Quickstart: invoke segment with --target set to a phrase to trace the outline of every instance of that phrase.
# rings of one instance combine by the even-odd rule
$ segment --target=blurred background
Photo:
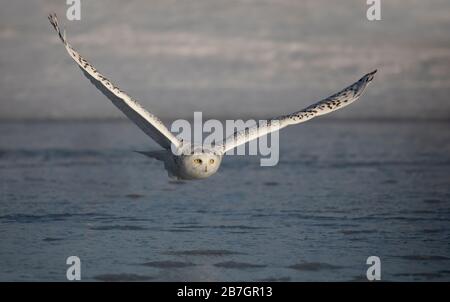
[[[336,112],[331,118],[434,119],[448,119],[450,115],[448,96],[450,78],[450,2],[445,0],[382,1],[381,21],[369,22],[366,18],[367,3],[359,0],[332,1],[318,0],[252,0],[206,1],[200,0],[128,1],[126,5],[117,0],[81,1],[81,21],[69,21],[65,18],[67,6],[64,0],[10,1],[2,0],[0,15],[0,90],[0,119],[71,119],[122,118],[121,114],[89,84],[65,52],[47,21],[47,14],[54,11],[58,14],[74,47],[110,79],[163,119],[191,118],[194,111],[203,111],[205,117],[232,118],[246,117],[265,118],[295,111],[348,85],[367,72],[378,68],[377,78],[364,99],[347,110]]]

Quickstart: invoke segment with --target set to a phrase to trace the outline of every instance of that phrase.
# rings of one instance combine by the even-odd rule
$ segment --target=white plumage
[[[49,19],[70,56],[78,65],[85,75],[103,94],[145,133],[159,144],[165,150],[146,152],[139,152],[145,155],[162,161],[170,177],[181,179],[200,179],[208,177],[216,173],[220,166],[223,155],[229,150],[265,135],[283,128],[287,126],[304,122],[318,116],[326,114],[347,106],[359,98],[367,85],[373,80],[376,70],[367,74],[353,84],[339,92],[302,110],[268,120],[266,124],[258,125],[235,133],[213,148],[208,149],[192,145],[188,142],[182,141],[172,134],[159,118],[143,108],[138,102],[129,96],[99,72],[68,43],[65,33],[60,30],[56,14],[50,14]]]

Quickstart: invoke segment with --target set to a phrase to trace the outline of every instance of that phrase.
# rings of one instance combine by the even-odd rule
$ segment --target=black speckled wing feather
[[[362,94],[367,85],[373,80],[376,70],[365,75],[359,80],[341,91],[302,110],[290,114],[277,117],[269,120],[265,123],[261,125],[257,125],[251,128],[236,132],[224,140],[224,142],[216,147],[217,151],[224,153],[238,146],[246,143],[252,140],[272,132],[277,131],[287,126],[304,122],[321,115],[327,114],[342,108],[356,101]]]
[[[78,65],[85,75],[104,95],[110,99],[115,106],[119,109],[141,129],[145,133],[149,136],[165,149],[171,148],[171,144],[175,144],[175,147],[179,147],[181,143],[167,128],[160,119],[143,108],[140,104],[125,93],[99,72],[86,60],[76,51],[72,47],[68,42],[64,33],[62,33],[59,27],[56,14],[50,14],[48,18],[51,24],[57,32],[59,37],[65,46],[67,51],[72,58]]]

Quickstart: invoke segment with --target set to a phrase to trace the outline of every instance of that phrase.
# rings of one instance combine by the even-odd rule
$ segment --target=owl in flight
[[[56,15],[51,13],[48,18],[72,59],[76,62],[84,74],[105,96],[146,134],[158,143],[164,149],[159,151],[139,152],[145,155],[163,162],[170,178],[179,179],[204,179],[216,173],[226,152],[238,146],[288,126],[304,122],[318,116],[324,115],[349,105],[360,97],[369,82],[373,80],[376,70],[365,75],[355,83],[329,97],[296,112],[270,119],[264,124],[236,132],[213,147],[207,148],[184,141],[173,135],[159,118],[143,108],[138,102],[129,96],[99,72],[68,43],[65,32],[61,32]]]

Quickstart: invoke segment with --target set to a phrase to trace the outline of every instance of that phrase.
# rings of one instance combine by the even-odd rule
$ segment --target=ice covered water
[[[228,156],[217,175],[205,180],[188,182],[170,182],[161,163],[132,152],[159,148],[129,122],[71,122],[1,123],[0,128],[0,280],[65,280],[66,258],[76,254],[82,261],[82,280],[121,281],[249,281],[266,280],[270,281],[365,280],[367,258],[372,255],[380,256],[382,264],[382,280],[450,280],[450,124],[445,122],[334,121],[330,119],[320,119],[301,125],[287,128],[280,133],[280,163],[274,167],[260,167],[258,156]]]

